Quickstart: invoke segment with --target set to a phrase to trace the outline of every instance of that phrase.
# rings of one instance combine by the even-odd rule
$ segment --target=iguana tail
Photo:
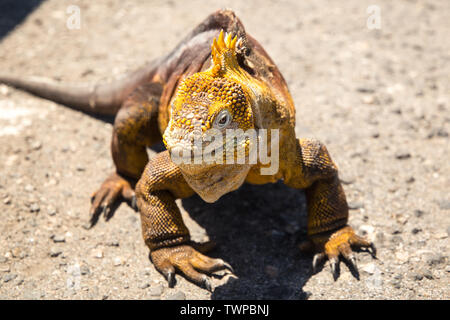
[[[144,66],[117,79],[110,82],[103,83],[99,81],[93,84],[65,84],[48,78],[40,77],[20,77],[0,74],[0,83],[8,85],[31,93],[37,96],[65,105],[69,107],[89,114],[98,115],[115,115],[118,111],[122,103],[129,94],[139,85],[152,77],[158,64],[156,60]]]

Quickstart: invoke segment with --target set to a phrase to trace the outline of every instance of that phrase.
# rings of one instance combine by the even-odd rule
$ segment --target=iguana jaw
[[[183,165],[184,170],[182,169],[181,171],[186,181],[195,192],[206,202],[211,203],[216,201],[225,194],[238,189],[243,183],[249,171],[251,166],[247,164],[239,165],[241,164],[236,164],[232,165],[219,165],[207,168],[200,171],[194,170],[186,170],[188,165]],[[196,172],[193,175],[192,172]]]

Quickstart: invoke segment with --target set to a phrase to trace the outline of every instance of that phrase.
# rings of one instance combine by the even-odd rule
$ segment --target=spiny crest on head
[[[224,34],[224,30],[221,30],[218,39],[214,38],[211,48],[211,56],[213,64],[210,70],[213,76],[218,76],[229,71],[239,71],[240,69],[237,59],[236,54],[236,48],[239,43],[241,39],[238,40],[237,36],[231,37],[233,36],[229,33]]]

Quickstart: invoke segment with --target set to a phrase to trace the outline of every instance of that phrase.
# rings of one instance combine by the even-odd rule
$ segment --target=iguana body
[[[247,34],[240,20],[230,11],[218,11],[210,16],[196,28],[167,56],[152,63],[109,87],[105,85],[91,89],[80,87],[75,90],[51,83],[22,81],[9,77],[0,77],[0,81],[22,88],[44,97],[91,113],[112,114],[116,113],[112,141],[112,153],[116,170],[92,197],[92,223],[96,222],[100,213],[108,214],[120,198],[136,203],[141,215],[143,237],[151,252],[151,258],[156,268],[165,275],[172,286],[176,269],[192,281],[210,287],[206,274],[230,266],[220,259],[212,259],[200,253],[206,246],[191,242],[188,230],[184,224],[175,200],[198,194],[208,202],[213,202],[225,193],[235,190],[244,182],[259,184],[271,183],[282,179],[287,186],[306,190],[308,213],[308,234],[311,246],[319,252],[315,259],[326,256],[331,260],[334,274],[340,253],[351,262],[355,261],[350,245],[373,248],[371,243],[357,236],[347,224],[348,209],[344,192],[338,178],[337,169],[323,144],[314,140],[295,138],[295,109],[285,81],[276,66],[258,42]],[[261,168],[269,166],[260,162],[254,164],[176,164],[170,157],[178,146],[192,143],[194,130],[203,139],[210,128],[221,130],[230,129],[279,129],[279,169],[273,174],[261,174]],[[163,137],[167,149],[149,160],[145,148],[161,141]],[[231,35],[225,39],[221,29]],[[197,129],[193,122],[200,124]]]

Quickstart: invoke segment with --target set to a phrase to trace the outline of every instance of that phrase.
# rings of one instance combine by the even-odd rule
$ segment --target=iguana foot
[[[93,193],[91,197],[90,222],[90,227],[93,227],[97,222],[102,213],[107,221],[113,216],[115,210],[119,206],[121,198],[128,202],[133,209],[137,210],[135,193],[133,187],[134,183],[124,178],[117,173],[113,173],[104,181],[99,190]]]
[[[320,252],[315,254],[312,263],[313,273],[315,273],[319,262],[325,258],[329,260],[334,280],[338,279],[339,269],[339,256],[342,255],[354,270],[352,270],[358,274],[356,259],[355,255],[351,248],[351,247],[360,248],[367,248],[374,258],[376,254],[376,249],[373,243],[355,234],[354,230],[350,226],[346,226],[332,233],[313,235],[308,245]],[[309,246],[307,245],[303,244],[301,248],[304,250]]]
[[[187,277],[188,279],[210,291],[212,291],[211,283],[208,277],[205,273],[210,274],[220,270],[227,269],[233,272],[232,267],[221,259],[214,259],[204,255],[198,251],[201,251],[207,251],[205,249],[210,249],[210,245],[208,242],[204,247],[194,243],[191,245],[181,245],[170,247],[159,248],[151,252],[150,256],[153,263],[157,270],[163,274],[168,281],[169,287],[173,287],[175,284],[175,271],[177,270]],[[193,246],[200,250],[194,249]]]

